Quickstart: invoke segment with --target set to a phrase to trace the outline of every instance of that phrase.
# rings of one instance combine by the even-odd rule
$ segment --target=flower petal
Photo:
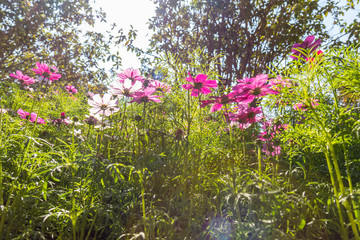
[[[205,82],[203,81],[207,80],[207,75],[203,74],[198,74],[195,79],[195,82]]]
[[[189,90],[189,89],[193,89],[194,86],[190,84],[186,84],[182,85],[183,88]]]

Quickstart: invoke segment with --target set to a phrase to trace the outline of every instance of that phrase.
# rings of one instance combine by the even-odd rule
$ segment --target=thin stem
[[[142,168],[141,171],[142,171],[141,176],[141,187],[142,203],[142,209],[144,230],[145,235],[145,239],[147,239],[147,229],[146,218],[146,214],[145,197],[145,189],[144,184],[145,186],[145,180],[146,180],[144,168]]]
[[[262,179],[262,168],[261,164],[262,166],[261,161],[261,148],[262,147],[258,146],[258,171],[260,182]]]
[[[199,151],[198,160],[196,168],[196,177],[199,172],[199,168],[201,160],[202,148],[202,139],[203,123],[202,116],[201,99],[201,95],[200,93],[198,98],[199,102],[199,123],[200,127],[199,140]]]
[[[148,234],[147,230],[146,215],[145,196],[145,183],[146,179],[145,172],[145,167],[142,163],[141,172],[141,189],[142,203],[142,207],[143,221],[144,227],[145,239],[147,239]],[[143,109],[142,125],[143,131],[144,137],[146,133],[145,128],[146,110],[146,102],[144,102]],[[144,155],[144,159],[146,159],[145,153],[146,151],[146,146],[144,143],[142,151]]]
[[[232,167],[231,165],[232,171],[232,180],[234,192],[237,193],[236,180],[235,158],[236,154],[234,154],[233,143],[233,136],[231,123],[229,117],[229,113],[227,108],[225,105],[225,119],[228,125],[230,141],[230,150],[231,156],[230,156]],[[245,154],[243,151],[243,155]],[[244,156],[243,156],[244,158],[246,157]],[[244,145],[244,140],[243,143]],[[245,163],[245,160],[244,161]]]
[[[333,173],[333,169],[332,164],[328,155],[327,151],[325,151],[325,155],[327,164],[329,171],[331,182],[333,186],[335,197],[335,199],[339,216],[339,219],[341,227],[342,235],[344,238],[346,240],[348,239],[348,234],[347,236],[346,229],[344,223],[344,219],[342,214],[341,207],[339,200],[339,195],[334,177]]]
[[[333,163],[338,184],[339,184],[340,191],[343,198],[347,197],[346,196],[346,193],[341,174],[339,165],[337,159],[336,153],[333,145],[331,137],[329,133],[326,129],[324,124],[320,119],[314,108],[310,102],[310,107],[312,110],[314,114],[316,119],[320,125],[325,136],[327,143],[331,156]],[[359,234],[354,218],[351,207],[348,202],[348,199],[345,199],[343,203],[343,204],[347,211],[347,215],[348,215],[353,232],[355,236],[355,239],[359,239]]]

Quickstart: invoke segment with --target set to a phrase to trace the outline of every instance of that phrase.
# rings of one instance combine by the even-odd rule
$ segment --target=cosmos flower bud
[[[140,115],[136,115],[135,118],[136,121],[139,122],[143,119],[142,118]]]

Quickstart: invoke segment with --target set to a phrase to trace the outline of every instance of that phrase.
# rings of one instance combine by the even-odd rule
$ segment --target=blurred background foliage
[[[138,49],[134,43],[137,33],[133,28],[127,33],[113,24],[112,30],[105,33],[92,28],[97,21],[106,22],[106,12],[94,8],[96,1],[82,0],[1,0],[0,5],[0,74],[1,80],[11,72],[21,69],[29,69],[38,61],[55,65],[60,69],[63,76],[62,81],[71,82],[86,86],[90,83],[95,85],[106,83],[107,79],[113,76],[121,65],[121,56],[112,50],[112,46],[125,45],[128,51],[136,52],[142,63],[143,69],[150,73],[154,71],[156,60],[162,59],[163,55],[176,54],[183,63],[190,63],[188,53],[202,47],[210,56],[222,55],[217,66],[217,74],[229,84],[233,79],[265,73],[278,66],[270,66],[274,61],[280,64],[287,60],[289,46],[312,34],[326,41],[328,46],[348,45],[359,40],[360,34],[359,14],[354,18],[353,22],[349,22],[346,17],[349,12],[354,13],[359,4],[359,0],[338,1],[334,0],[322,1],[295,1],[263,0],[259,1],[201,0],[153,0],[157,7],[155,16],[148,21],[149,28],[153,30],[148,49]],[[339,35],[331,36],[327,30],[331,24],[340,29]]]
[[[326,1],[292,0],[288,1],[274,0],[193,0],[189,1],[177,0],[154,0],[157,6],[156,15],[150,21],[149,27],[155,32],[151,39],[149,54],[177,54],[180,60],[185,63],[189,62],[189,53],[199,47],[203,48],[210,56],[223,55],[217,66],[218,75],[230,84],[231,80],[254,76],[261,73],[269,72],[268,67],[274,69],[271,63],[275,61],[280,64],[287,60],[290,48],[295,43],[300,42],[308,35],[314,35],[328,42],[328,46],[332,46],[344,44],[348,45],[359,41],[359,15],[355,17],[352,23],[348,21],[345,15],[356,9],[360,1],[336,1],[332,0]],[[339,27],[341,36],[331,36],[327,30],[333,21],[334,27]]]
[[[56,66],[60,69],[62,76],[62,81],[77,83],[79,85],[87,83],[92,83],[96,84],[104,82],[109,76],[109,72],[100,63],[111,60],[114,66],[121,66],[121,57],[117,54],[111,52],[110,47],[115,44],[119,44],[128,39],[121,29],[116,29],[115,24],[113,27],[113,32],[102,33],[94,31],[93,27],[96,21],[106,21],[106,14],[100,10],[96,10],[92,7],[93,3],[88,0],[2,0],[0,3],[0,78],[2,79],[10,73],[20,69],[26,74],[30,68],[34,67],[36,62],[42,62]]]

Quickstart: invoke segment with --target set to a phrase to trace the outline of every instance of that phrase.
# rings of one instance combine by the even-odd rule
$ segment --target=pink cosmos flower
[[[152,87],[147,87],[149,88],[145,88],[143,92],[138,92],[133,95],[133,100],[129,102],[131,103],[133,102],[137,102],[138,104],[146,102],[154,101],[155,102],[161,102],[161,100],[157,98],[164,96],[150,95],[153,94],[156,90],[156,89]]]
[[[232,89],[237,92],[238,97],[238,101],[245,103],[249,103],[254,101],[255,98],[259,98],[263,96],[265,96],[269,94],[278,94],[278,92],[269,88],[273,86],[269,84],[267,84],[268,75],[264,74],[261,74],[256,76],[250,84],[239,84]]]
[[[195,77],[195,79],[192,78],[189,71],[189,77],[185,79],[187,81],[191,83],[194,83],[194,85],[190,84],[184,84],[182,87],[185,89],[190,90],[192,91],[191,96],[197,97],[199,94],[200,93],[206,95],[210,93],[211,93],[210,87],[211,88],[217,88],[218,86],[216,81],[214,80],[209,80],[207,79],[207,75],[203,74],[200,74]]]
[[[272,156],[280,155],[281,153],[281,147],[279,146],[275,146],[273,143],[269,142],[268,143],[264,143],[262,146],[262,152],[266,153],[265,154],[265,155]]]
[[[90,92],[87,92],[86,96],[88,97],[86,98],[92,99],[95,94],[89,91]]]
[[[253,82],[254,78],[248,78],[244,77],[246,78],[236,80],[241,84],[251,84]]]
[[[20,118],[24,119],[28,119],[27,118],[30,114],[30,113],[25,111],[20,108],[17,112]]]
[[[230,121],[230,123],[236,123],[240,124],[239,126],[241,129],[245,129],[249,127],[253,123],[261,121],[263,118],[262,114],[259,116],[257,115],[262,113],[262,112],[260,107],[256,108],[252,107],[249,107],[247,103],[241,103],[235,108],[237,111],[236,113],[230,112],[225,114],[227,121]]]
[[[289,88],[293,86],[293,84],[291,80],[287,79],[282,79],[282,76],[277,76],[276,79],[270,79],[269,81],[270,85],[275,86],[275,89],[278,91],[282,90],[280,89],[285,87]]]
[[[110,87],[111,87],[110,92],[111,94],[119,96],[131,97],[132,95],[133,94],[141,90],[143,86],[142,82],[138,81],[136,81],[133,83],[131,79],[127,78],[123,80],[123,82],[118,81],[114,81]]]
[[[235,113],[230,112],[228,113],[224,113],[226,120],[231,126],[237,126],[241,129],[243,130],[249,128],[251,125],[251,123],[247,122],[245,119],[239,118],[239,115]]]
[[[65,86],[65,88],[70,94],[74,94],[78,92],[78,90],[74,87],[76,86],[69,85],[67,86]]]
[[[307,110],[309,107],[308,103],[307,103],[304,101],[303,101],[299,103],[296,103],[293,107],[294,111],[295,110],[307,111]],[[311,105],[314,109],[316,107],[314,106],[320,105],[316,102],[320,101],[315,99],[311,99],[311,101],[310,99]]]
[[[60,74],[56,73],[58,70],[55,66],[51,67],[50,68],[47,64],[43,64],[38,62],[36,64],[37,68],[32,69],[35,73],[36,74],[42,76],[44,79],[52,81],[58,80],[61,76]]]
[[[238,80],[238,84],[235,86],[233,88],[234,91],[241,92],[242,90],[245,86],[253,84],[254,81],[257,80],[263,80],[267,81],[268,77],[266,74],[260,74],[255,77],[251,78],[245,78]]]
[[[274,136],[274,133],[265,131],[266,132],[263,132],[259,133],[259,135],[257,139],[264,142],[267,142],[272,140]]]
[[[295,60],[299,58],[303,58],[304,60],[307,56],[304,54],[304,50],[309,49],[310,49],[310,53],[314,52],[321,44],[321,39],[314,41],[315,40],[315,36],[311,35],[312,36],[308,36],[303,43],[295,43],[292,47],[292,53],[293,53],[290,57]]]
[[[293,106],[294,110],[300,110],[307,111],[306,107],[307,109],[307,106],[305,104],[301,103],[297,103]]]
[[[210,104],[214,103],[214,104],[211,108],[211,112],[219,111],[222,107],[222,106],[236,101],[236,94],[235,92],[231,92],[228,94],[224,94],[219,97],[213,96],[211,96],[212,100],[205,100],[201,101],[201,107],[204,107]]]
[[[272,135],[271,136],[272,138],[273,134],[273,133],[278,134],[279,134],[288,128],[288,125],[286,124],[282,124],[282,123],[278,121],[274,123],[274,121],[272,120],[270,120],[263,123],[262,129],[266,131],[270,131]],[[267,134],[267,132],[262,132],[264,133],[259,133],[262,135]],[[268,140],[271,140],[271,138],[268,138]]]
[[[261,107],[253,108],[255,107],[250,107],[246,104],[242,103],[244,104],[239,104],[237,107],[238,112],[237,113],[237,117],[238,121],[240,121],[248,123],[254,123],[262,120],[262,116],[257,116],[258,114],[262,114],[262,112]]]
[[[150,82],[150,86],[155,88],[157,92],[166,93],[172,92],[171,91],[171,87],[168,85],[158,80],[155,80]]]
[[[32,112],[30,115],[30,119],[28,119],[32,122],[36,122],[35,121],[39,124],[44,124],[46,123],[45,120],[39,117],[38,116],[36,113]]]
[[[23,81],[23,84],[28,85],[35,83],[35,80],[34,79],[27,76],[28,75],[22,75],[24,74],[20,71],[16,71],[16,75],[11,73],[9,75],[10,77],[18,79]]]
[[[94,115],[98,114],[100,115],[109,116],[113,113],[119,111],[119,108],[115,107],[117,106],[117,101],[115,100],[111,100],[111,94],[104,94],[103,98],[101,98],[99,94],[95,94],[92,99],[88,99],[88,103],[92,108],[90,109],[90,113]]]
[[[143,81],[143,77],[140,75],[140,71],[136,69],[135,70],[133,69],[126,69],[126,70],[119,74],[117,74],[121,81],[122,80],[129,79],[133,82],[138,81]]]
[[[17,112],[20,118],[24,119],[28,119],[32,122],[38,121],[36,122],[39,124],[44,124],[46,123],[45,120],[39,117],[38,116],[37,114],[33,112],[30,115],[30,113],[25,111],[21,109],[20,108]]]

